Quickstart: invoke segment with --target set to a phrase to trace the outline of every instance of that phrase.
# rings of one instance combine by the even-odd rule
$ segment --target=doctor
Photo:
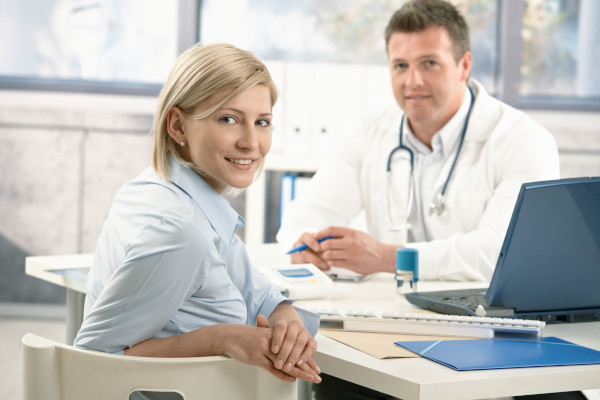
[[[418,249],[421,279],[470,280],[490,281],[521,183],[559,178],[559,162],[555,141],[549,132],[523,113],[491,97],[480,83],[470,77],[473,56],[469,50],[469,34],[466,22],[453,5],[441,0],[408,1],[392,17],[385,31],[390,79],[397,105],[383,112],[376,118],[367,122],[352,135],[342,137],[335,151],[313,178],[309,187],[291,206],[283,219],[277,240],[285,246],[309,245],[309,249],[292,254],[293,263],[312,263],[324,270],[333,266],[347,268],[362,274],[394,270],[396,249],[404,246]],[[367,233],[350,228],[350,223],[362,210],[366,215]],[[327,236],[335,237],[320,243],[316,240]]]

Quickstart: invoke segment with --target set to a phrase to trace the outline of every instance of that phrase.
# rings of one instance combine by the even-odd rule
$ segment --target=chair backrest
[[[298,395],[298,384],[283,382],[260,368],[244,364],[223,356],[188,358],[156,358],[116,355],[86,350],[56,342],[28,333],[22,338],[23,364],[23,386],[24,400],[63,400],[128,399],[131,392],[146,390],[159,392],[163,391],[180,393],[185,400],[205,399],[296,399]]]

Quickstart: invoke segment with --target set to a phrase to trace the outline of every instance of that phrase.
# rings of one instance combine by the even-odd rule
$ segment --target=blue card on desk
[[[555,337],[545,337],[537,340],[515,339],[486,339],[464,340],[414,341],[402,341],[394,343],[425,358],[432,360],[459,371],[550,366],[600,364],[600,351],[593,350]]]

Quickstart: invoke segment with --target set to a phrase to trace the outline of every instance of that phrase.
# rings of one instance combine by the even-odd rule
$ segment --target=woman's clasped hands
[[[245,363],[260,367],[268,371],[279,379],[290,382],[294,382],[296,378],[307,381],[317,383],[321,382],[319,375],[321,371],[313,358],[317,346],[315,340],[303,325],[301,321],[280,319],[271,327],[266,317],[262,315],[257,315],[257,327],[243,326],[231,336],[222,341],[224,348],[219,350],[219,353]]]

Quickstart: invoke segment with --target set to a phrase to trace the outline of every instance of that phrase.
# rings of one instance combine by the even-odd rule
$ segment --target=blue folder
[[[593,350],[555,337],[546,337],[535,340],[531,339],[486,339],[464,340],[416,341],[400,341],[395,344],[428,359],[432,360],[459,371],[531,367],[556,366],[600,364],[600,351]]]

